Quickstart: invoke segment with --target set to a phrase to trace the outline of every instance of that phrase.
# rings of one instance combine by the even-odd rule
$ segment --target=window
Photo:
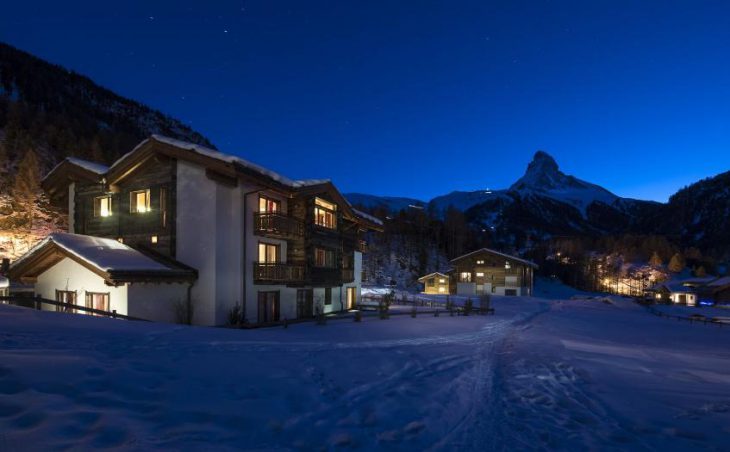
[[[259,200],[259,213],[275,213],[280,211],[280,201],[269,198],[260,195]]]
[[[56,290],[56,301],[63,303],[67,303],[72,305],[76,305],[76,291],[68,291]],[[56,306],[56,311],[61,312],[66,312],[75,313],[76,310],[67,306]]]
[[[332,289],[330,288],[325,288],[325,305],[331,305],[332,303]]]
[[[279,245],[261,242],[259,242],[259,255],[258,259],[259,263],[277,263],[280,261],[279,256]]]
[[[336,205],[327,201],[317,198],[315,199],[314,218],[315,224],[319,226],[331,229],[336,229],[337,225],[336,222]]]
[[[335,266],[335,254],[333,250],[331,250],[320,248],[315,248],[315,266],[319,267],[334,268]]]
[[[102,196],[94,198],[94,217],[108,217],[112,215],[111,196]]]
[[[85,297],[85,303],[86,307],[102,311],[110,312],[110,308],[109,293],[104,293],[86,292]],[[101,315],[99,314],[91,314],[94,315]]]
[[[469,272],[461,272],[460,275],[460,282],[471,282],[472,278],[472,274]]]
[[[164,229],[167,225],[167,189],[163,186],[160,190],[160,217],[161,225]]]
[[[435,280],[434,278],[430,278],[426,280],[426,285],[429,287],[435,287]]]
[[[476,277],[484,277],[484,273],[482,272],[477,272],[476,275]]]
[[[509,270],[510,268],[511,270],[511,263],[508,261],[506,261],[505,264],[505,269]]]
[[[446,292],[446,288],[442,286],[438,288],[438,292],[440,293],[444,293]]]
[[[485,261],[483,260],[477,260],[476,263],[478,265],[484,265]]]
[[[142,190],[134,191],[130,192],[130,213],[143,213],[151,211],[150,206],[150,189]]]
[[[151,235],[151,243],[153,244],[157,244],[158,242],[158,237],[157,235],[153,235],[152,237]]]
[[[439,281],[440,284],[444,284],[446,283],[446,279],[444,278],[440,278]]]

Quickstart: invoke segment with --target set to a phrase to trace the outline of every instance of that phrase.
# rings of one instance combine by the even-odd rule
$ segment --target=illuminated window
[[[336,229],[337,226],[336,221],[336,205],[327,201],[317,198],[315,199],[314,216],[315,225],[332,229]]]
[[[279,245],[272,244],[261,242],[259,244],[259,255],[258,259],[259,263],[278,263],[280,259],[279,258]]]
[[[511,269],[511,263],[508,261],[506,261],[505,264],[505,269]]]
[[[124,242],[124,241],[123,237],[118,237],[117,240],[118,242],[123,244]]]
[[[445,293],[446,290],[445,287],[439,287],[438,289],[439,293]]]
[[[472,278],[472,274],[469,272],[461,272],[459,278],[460,282],[471,282]]]
[[[329,250],[321,248],[315,248],[315,266],[319,267],[334,268],[335,266],[335,254],[333,250]]]
[[[477,260],[476,263],[478,265],[482,265],[486,262],[483,260]]]
[[[150,189],[142,190],[134,191],[130,192],[130,213],[143,213],[151,211],[150,206]]]
[[[280,211],[280,201],[269,198],[260,195],[259,200],[259,213],[275,213]]]
[[[478,277],[484,277],[484,273],[482,272],[477,272],[476,275]]]
[[[151,237],[151,243],[153,244],[157,244],[158,242],[158,236],[156,235],[152,236]]]
[[[445,278],[440,278],[439,281],[439,283],[443,284],[447,282],[446,281]]]
[[[111,196],[102,196],[94,198],[94,217],[108,217],[112,215]]]

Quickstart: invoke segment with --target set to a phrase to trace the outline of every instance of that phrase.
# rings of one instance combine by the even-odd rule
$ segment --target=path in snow
[[[496,298],[496,316],[392,318],[386,321],[370,318],[359,324],[341,321],[322,326],[303,324],[283,328],[246,331],[116,321],[0,306],[0,450],[114,447],[142,450],[153,448],[289,449],[380,448],[395,450],[507,450],[524,449],[679,450],[694,449],[727,450],[730,420],[730,353],[725,345],[729,331],[660,319],[621,299],[612,303]]]

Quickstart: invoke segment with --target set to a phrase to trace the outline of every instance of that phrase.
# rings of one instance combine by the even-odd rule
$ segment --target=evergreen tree
[[[685,264],[684,259],[679,253],[675,253],[672,257],[669,264],[668,268],[671,272],[675,273],[679,273],[685,268]]]

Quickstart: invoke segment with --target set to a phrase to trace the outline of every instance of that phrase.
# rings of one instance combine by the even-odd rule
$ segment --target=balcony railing
[[[303,266],[280,263],[260,263],[256,262],[254,265],[254,282],[266,282],[285,283],[300,282],[304,281],[305,270]]]
[[[304,223],[296,219],[280,213],[262,213],[254,212],[254,232],[258,235],[281,237],[300,237],[304,235]]]

